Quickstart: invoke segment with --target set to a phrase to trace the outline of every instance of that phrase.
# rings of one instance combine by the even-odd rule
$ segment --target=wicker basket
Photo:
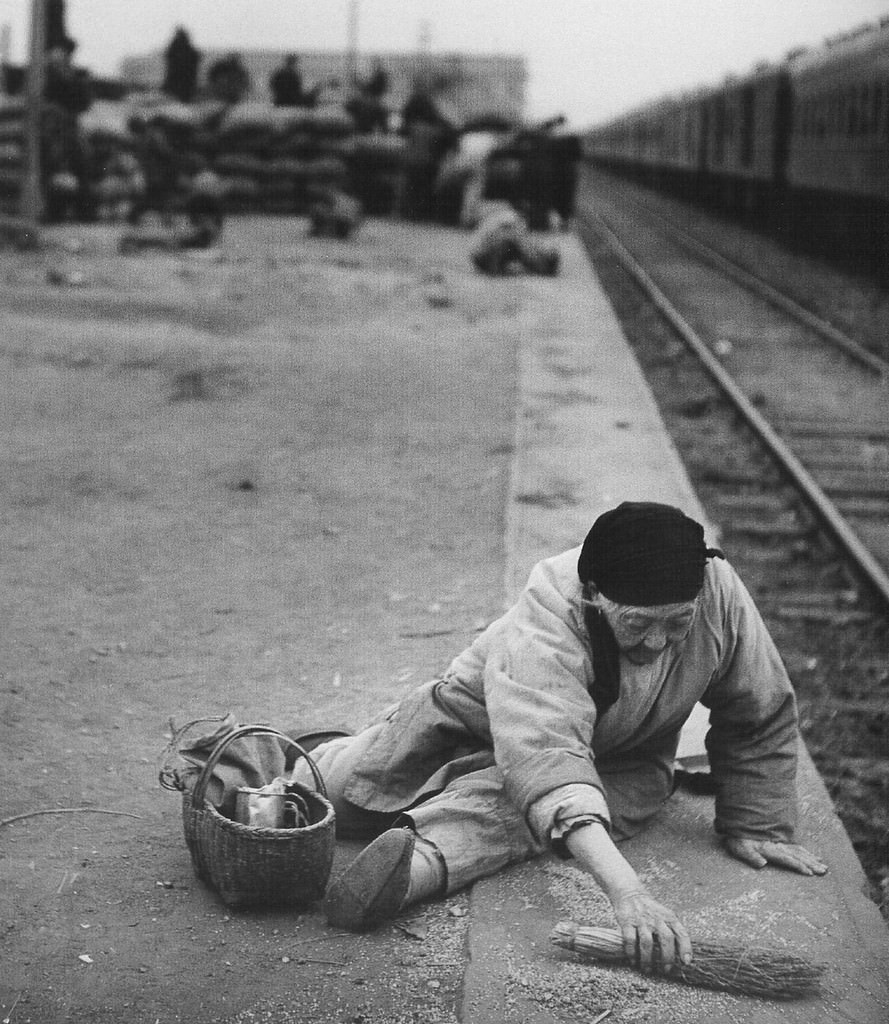
[[[192,790],[183,792],[182,810],[185,838],[197,876],[216,891],[230,908],[266,907],[289,908],[307,906],[324,896],[332,865],[335,839],[335,815],[319,771],[306,751],[284,734],[266,726],[243,726],[225,735],[213,749]],[[287,789],[300,795],[308,808],[310,824],[295,828],[271,828],[246,825],[223,816],[205,797],[210,778],[226,747],[240,737],[258,734],[274,736],[293,746],[308,763],[318,791],[294,782]]]

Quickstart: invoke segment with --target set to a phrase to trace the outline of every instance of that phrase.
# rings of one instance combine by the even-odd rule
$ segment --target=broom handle
[[[314,761],[304,749],[292,738],[270,727],[264,726],[241,726],[227,734],[219,741],[207,760],[192,791],[192,803],[197,808],[202,807],[213,770],[218,763],[227,747],[236,739],[249,735],[270,735],[282,739],[295,748],[299,754],[306,760],[312,773],[317,789],[323,797],[327,798],[326,788],[322,777]]]
[[[617,930],[595,927],[580,926],[570,921],[561,921],[555,927],[550,936],[552,943],[559,947],[580,952],[598,959],[616,963],[631,963],[625,952],[621,933]]]

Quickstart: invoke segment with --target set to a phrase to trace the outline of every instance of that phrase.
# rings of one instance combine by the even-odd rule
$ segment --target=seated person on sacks
[[[313,752],[335,807],[339,837],[373,839],[327,890],[325,909],[330,925],[358,931],[368,929],[419,900],[459,890],[480,878],[549,850],[570,858],[596,879],[612,903],[628,954],[649,965],[656,937],[666,965],[692,957],[689,936],[680,919],[648,891],[615,844],[635,834],[660,810],[674,790],[674,759],[681,727],[699,700],[711,710],[707,746],[715,790],[715,827],[728,853],[757,868],[770,863],[810,876],[828,868],[794,841],[798,728],[794,693],[779,655],[748,592],[721,553],[705,546],[703,527],[674,507],[651,503],[624,503],[598,517],[581,546],[537,564],[517,602],[453,661],[443,677],[420,686],[355,736],[334,738]]]

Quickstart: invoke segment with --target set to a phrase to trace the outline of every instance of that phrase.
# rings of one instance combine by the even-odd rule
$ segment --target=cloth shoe
[[[404,828],[393,828],[384,832],[360,853],[355,859],[331,884],[326,895],[324,905],[327,921],[332,926],[358,932],[371,929],[383,921],[395,917],[404,904],[410,883],[412,858],[416,837],[412,830]]]

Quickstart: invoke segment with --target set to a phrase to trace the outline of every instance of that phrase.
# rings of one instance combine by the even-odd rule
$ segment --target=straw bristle
[[[693,962],[687,965],[677,962],[669,973],[662,972],[663,977],[689,985],[734,993],[774,999],[798,999],[817,995],[824,968],[793,954],[770,949],[734,947],[713,943],[693,942]],[[580,926],[568,920],[557,924],[549,938],[556,946],[577,952],[585,958],[602,962],[635,966],[632,960],[624,953],[622,936],[617,930]],[[659,949],[655,938],[654,974],[659,973]]]

